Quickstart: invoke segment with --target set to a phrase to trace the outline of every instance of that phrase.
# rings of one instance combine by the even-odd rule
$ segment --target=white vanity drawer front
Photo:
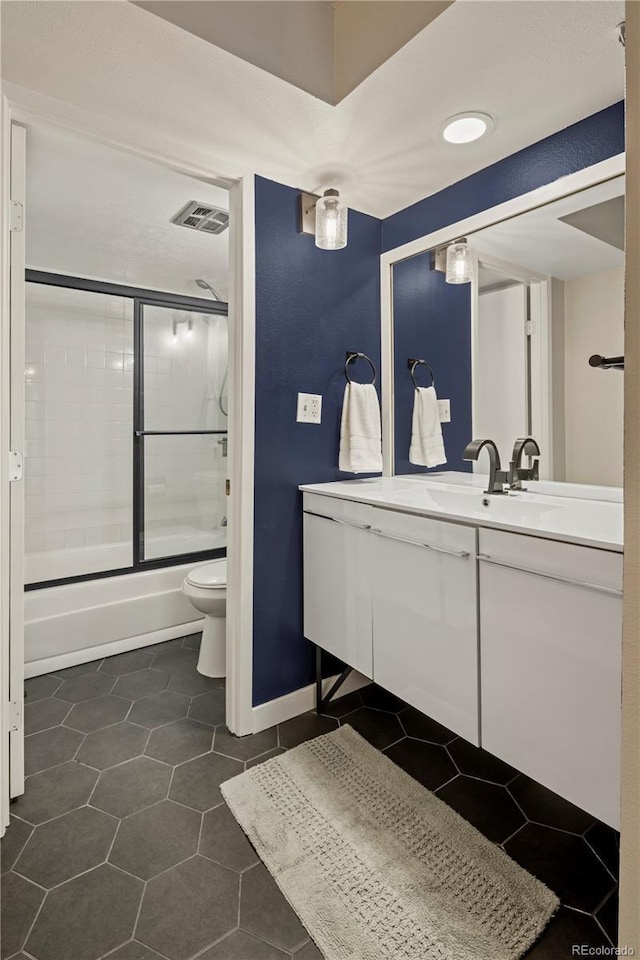
[[[615,596],[621,595],[623,554],[533,537],[492,530],[480,529],[479,534],[479,556],[481,563],[493,563],[558,580],[574,586],[579,586]]]
[[[303,493],[303,509],[305,513],[310,513],[322,517],[340,520],[359,526],[368,527],[371,523],[371,515],[372,509],[370,505],[338,498],[308,493]]]
[[[383,538],[397,537],[419,546],[430,547],[435,551],[465,559],[475,557],[476,541],[475,527],[437,520],[414,515],[372,507],[370,517],[373,533]]]

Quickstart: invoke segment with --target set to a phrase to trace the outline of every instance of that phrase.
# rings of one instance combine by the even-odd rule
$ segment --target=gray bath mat
[[[350,726],[343,726],[228,780],[221,788],[228,805],[326,960],[517,960],[538,938],[558,906],[557,897],[446,805],[360,737]]]

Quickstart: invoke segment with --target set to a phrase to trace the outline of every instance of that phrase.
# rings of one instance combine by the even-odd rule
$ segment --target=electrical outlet
[[[297,422],[320,424],[321,420],[322,396],[310,394],[298,393],[297,412]]]
[[[440,422],[446,423],[451,422],[451,418],[450,399],[437,400],[439,417]]]

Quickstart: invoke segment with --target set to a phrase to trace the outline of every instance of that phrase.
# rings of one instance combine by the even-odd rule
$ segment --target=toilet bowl
[[[224,677],[226,673],[226,602],[227,568],[226,559],[209,562],[190,570],[183,582],[182,591],[196,609],[205,615],[205,620],[197,669],[201,674],[210,677]]]

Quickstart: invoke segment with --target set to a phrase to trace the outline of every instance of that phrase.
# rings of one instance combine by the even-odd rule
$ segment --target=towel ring
[[[353,382],[349,375],[349,365],[357,359],[361,358],[367,361],[371,368],[373,376],[372,384],[375,385],[377,380],[377,374],[375,365],[369,356],[361,352],[349,351],[346,353],[345,370],[345,376],[349,384]]]
[[[428,363],[423,359],[409,358],[407,362],[413,384],[416,390],[418,390],[419,386],[415,378],[415,369],[417,365],[424,365],[428,371],[431,377],[431,386],[435,388],[435,378],[432,369]]]

